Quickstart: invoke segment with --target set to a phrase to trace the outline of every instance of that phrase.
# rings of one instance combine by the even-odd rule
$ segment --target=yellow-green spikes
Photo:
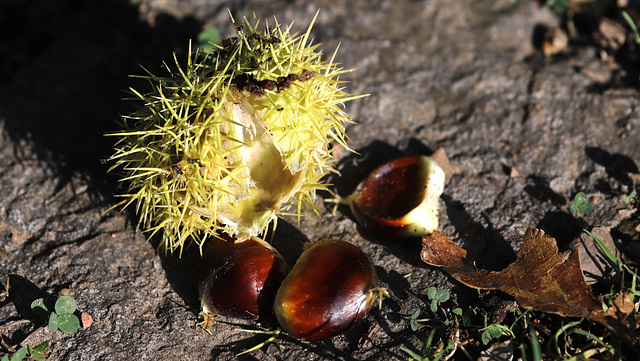
[[[144,103],[139,109],[123,119],[125,130],[112,134],[119,137],[110,160],[114,163],[110,170],[118,169],[128,189],[123,195],[125,206],[133,205],[140,217],[140,224],[153,235],[161,232],[163,239],[162,247],[171,252],[182,249],[186,241],[195,240],[200,246],[209,237],[223,232],[240,237],[256,236],[263,232],[277,216],[289,212],[296,214],[312,209],[316,191],[323,188],[321,177],[333,168],[327,145],[333,140],[345,146],[344,124],[351,120],[341,107],[343,103],[358,97],[343,92],[338,76],[346,72],[331,61],[322,61],[316,45],[307,44],[311,27],[301,36],[289,34],[289,27],[281,28],[279,24],[260,32],[245,19],[242,25],[236,26],[237,36],[226,40],[209,54],[196,51],[191,54],[184,69],[179,66],[168,77],[146,76],[153,88],[149,93],[132,92]]]

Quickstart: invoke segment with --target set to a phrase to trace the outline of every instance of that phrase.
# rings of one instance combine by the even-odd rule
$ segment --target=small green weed
[[[489,323],[489,315],[483,311],[477,311],[473,309],[469,309],[463,313],[461,309],[453,309],[454,314],[458,316],[462,322],[463,326],[468,327],[479,328],[480,336],[481,340],[484,345],[488,345],[492,340],[496,340],[505,335],[515,339],[514,327],[517,327],[522,320],[526,321],[529,310],[519,311],[517,316],[510,326],[508,326],[498,323]]]
[[[538,321],[534,321],[534,314],[532,310],[519,308],[507,315],[504,321],[491,323],[489,315],[485,310],[471,308],[464,310],[460,306],[449,311],[442,309],[445,319],[420,319],[420,311],[416,310],[411,316],[410,322],[413,331],[417,331],[419,323],[427,321],[436,324],[429,332],[420,351],[406,347],[401,348],[414,361],[432,361],[451,358],[457,351],[463,352],[468,360],[473,360],[464,345],[484,349],[499,341],[511,339],[519,351],[522,361],[563,360],[586,360],[599,354],[606,355],[607,359],[623,361],[620,341],[612,335],[599,336],[591,331],[589,321],[585,319],[573,320],[556,328],[552,328],[545,333],[539,334],[540,327],[535,325]],[[445,334],[455,328],[465,331],[469,338],[464,340],[443,338]]]
[[[409,322],[410,326],[410,327],[414,332],[418,330],[418,326],[420,322],[424,322],[430,320],[428,319],[419,319],[420,313],[421,313],[420,309],[416,309],[412,315],[411,314]]]
[[[584,192],[580,192],[575,195],[574,201],[571,203],[570,208],[572,213],[576,218],[580,216],[580,214],[588,214],[593,211],[593,205],[588,201]]]
[[[446,289],[437,289],[434,287],[430,287],[427,291],[427,296],[430,301],[430,311],[435,314],[439,309],[444,313],[446,319],[449,317],[448,311],[439,306],[450,299],[450,292]],[[417,331],[420,323],[432,321],[436,321],[440,323],[441,321],[437,319],[419,318],[421,313],[421,309],[416,309],[410,317],[409,322],[410,327],[413,331]]]
[[[427,291],[427,298],[431,301],[430,305],[430,309],[433,313],[437,312],[439,305],[449,300],[450,294],[447,289],[437,289],[432,286]]]
[[[637,199],[637,193],[635,189],[632,192],[624,198],[624,202],[628,204],[634,203]],[[637,33],[636,36],[639,36]]]
[[[70,296],[62,296],[56,301],[53,312],[44,299],[40,298],[32,302],[31,308],[36,315],[47,320],[49,329],[54,332],[58,330],[58,329],[65,333],[70,334],[75,333],[79,327],[79,320],[73,313],[76,311],[77,307],[76,301]]]
[[[79,320],[73,313],[77,310],[77,302],[71,296],[62,296],[56,300],[55,304],[52,308],[47,299],[40,298],[35,300],[31,303],[31,310],[53,332],[59,330],[67,334],[73,334],[78,330],[80,325]],[[48,345],[47,340],[34,347],[27,345],[16,350],[15,347],[6,343],[0,333],[0,347],[11,354],[3,356],[0,361],[19,361],[29,356],[36,360],[47,360],[43,353]],[[40,326],[28,335],[25,340],[29,338],[44,329],[45,326]]]
[[[547,6],[553,10],[558,14],[565,14],[568,8],[568,1],[566,0],[547,0],[546,2],[546,6]]]
[[[514,336],[511,333],[510,328],[506,326],[500,324],[494,323],[495,324],[490,324],[480,330],[481,332],[481,340],[484,345],[488,345],[493,339],[497,339],[506,334],[511,334],[512,337]]]
[[[479,324],[481,322],[482,316],[479,316],[479,312],[471,308],[464,311],[460,308],[454,308],[452,311],[454,315],[456,315],[460,321],[463,327],[470,327],[475,324]],[[480,321],[476,320],[480,319]]]
[[[9,355],[5,355],[0,361],[16,361],[23,360],[25,357],[30,356],[34,359],[39,361],[42,360],[46,360],[46,357],[42,353],[48,345],[48,341],[44,341],[35,347],[28,346],[24,346],[17,350],[10,358]]]

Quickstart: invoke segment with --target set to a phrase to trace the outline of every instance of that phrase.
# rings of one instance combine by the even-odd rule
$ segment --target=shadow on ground
[[[0,53],[5,54],[0,61],[0,100],[5,129],[16,145],[22,140],[34,143],[40,159],[47,159],[55,165],[63,185],[73,172],[80,172],[92,185],[92,189],[108,199],[113,192],[115,182],[108,183],[105,174],[108,167],[100,162],[112,153],[114,139],[103,136],[106,132],[117,129],[116,120],[133,105],[122,101],[127,94],[125,90],[131,85],[139,89],[144,87],[144,81],[129,78],[129,74],[142,74],[141,65],[152,71],[160,71],[162,60],[170,59],[173,51],[183,56],[188,40],[198,33],[200,26],[193,18],[177,19],[164,13],[155,18],[154,27],[140,21],[137,7],[127,0],[100,1],[94,0],[81,1],[65,0],[58,1],[38,0],[29,1],[7,0],[0,5]]]

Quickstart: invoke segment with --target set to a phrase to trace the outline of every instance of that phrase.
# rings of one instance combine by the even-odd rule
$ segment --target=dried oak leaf
[[[477,268],[470,260],[466,259],[466,251],[454,243],[445,235],[436,231],[431,235],[423,237],[422,260],[427,264],[444,268],[453,278],[472,288],[498,290],[513,295],[520,306],[564,316],[584,317],[603,325],[629,343],[633,343],[632,333],[636,325],[632,311],[616,302],[605,314],[599,301],[592,295],[582,273],[578,251],[573,250],[567,258],[559,252],[554,238],[545,234],[543,230],[529,228],[525,233],[523,246],[519,251],[516,261],[509,265],[503,271],[491,272]]]

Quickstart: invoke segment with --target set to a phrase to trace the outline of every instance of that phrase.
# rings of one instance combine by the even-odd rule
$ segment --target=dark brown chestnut
[[[255,320],[264,318],[272,315],[272,307],[274,298],[279,287],[290,269],[283,258],[276,249],[264,241],[256,237],[252,237],[242,241],[233,240],[230,236],[220,239],[209,239],[203,251],[203,259],[204,269],[200,277],[199,287],[202,309],[207,323],[206,317],[215,314],[231,317]]]
[[[351,243],[336,239],[330,239],[315,243],[311,247],[304,251],[278,290],[274,305],[274,312],[282,328],[294,337],[307,340],[324,340],[336,336],[364,317],[372,307],[377,296],[388,295],[385,289],[379,287],[372,263],[364,252]]]
[[[359,184],[354,192],[341,202],[349,205],[353,215],[361,226],[383,237],[398,238],[431,234],[438,227],[438,200],[444,189],[445,174],[441,167],[432,159],[426,156],[417,155],[396,159],[377,168],[365,179]]]

